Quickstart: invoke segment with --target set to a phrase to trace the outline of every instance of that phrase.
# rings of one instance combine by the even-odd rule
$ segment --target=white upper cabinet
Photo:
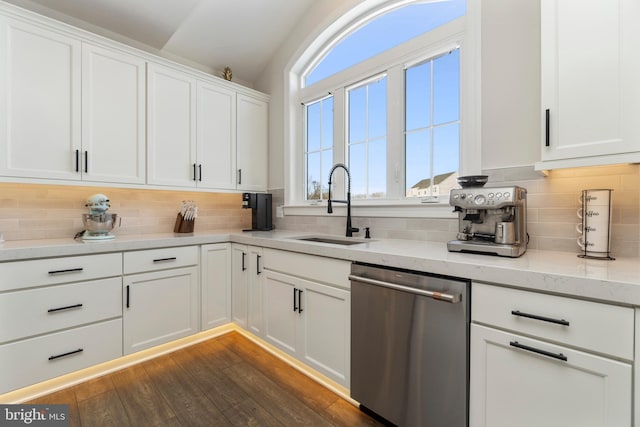
[[[62,34],[6,17],[0,16],[0,175],[20,177],[80,180],[79,156],[81,148],[80,135],[81,99],[80,95],[81,41]]]
[[[148,63],[147,74],[147,130],[148,134],[147,155],[147,180],[149,184],[176,186],[195,186],[197,175],[195,122],[196,96],[196,80],[188,75],[175,70],[152,63]]]
[[[267,102],[238,93],[237,98],[237,189],[252,191],[265,191],[267,187],[267,152],[268,130],[268,106]]]
[[[198,187],[229,189],[235,188],[236,154],[236,112],[235,108],[236,100],[236,93],[230,89],[198,80],[197,89],[197,135]]]
[[[145,61],[141,58],[83,43],[82,52],[82,149],[83,179],[101,182],[136,183],[145,183]]]
[[[541,0],[541,68],[542,90],[542,162],[536,164],[536,169],[596,165],[640,161],[640,81],[638,77],[640,73],[640,28],[637,23],[640,19],[640,2],[635,0]]]

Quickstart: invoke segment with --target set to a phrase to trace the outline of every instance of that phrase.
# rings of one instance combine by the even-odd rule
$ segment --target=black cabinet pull
[[[238,169],[238,184],[241,184],[242,182],[242,169]]]
[[[245,262],[246,253],[244,251],[242,254],[242,271],[246,271],[246,267]]]
[[[202,164],[199,164],[198,167],[199,171],[198,176],[198,181],[202,182]]]
[[[58,270],[48,271],[48,274],[51,275],[64,274],[82,272],[83,270],[83,268],[72,268],[74,269],[70,269]]]
[[[79,172],[80,171],[79,166],[79,151],[81,150],[76,149],[75,152],[75,172]]]
[[[85,150],[84,155],[84,172],[87,173],[88,173],[88,151]]]
[[[83,352],[83,348],[79,348],[79,349],[65,353],[57,355],[51,356],[48,359],[49,361],[72,355],[77,354]]]
[[[79,304],[71,305],[57,308],[49,309],[46,311],[49,313],[53,313],[72,309],[84,307],[82,303]]]
[[[130,306],[130,285],[127,285],[126,288],[126,308],[129,308]]]
[[[167,258],[154,259],[153,262],[153,263],[157,263],[166,262],[175,261],[178,259],[175,257],[169,257]]]
[[[510,346],[542,355],[563,361],[568,361],[567,356],[561,353],[554,353],[539,349],[518,343],[517,341],[511,341]]]
[[[260,269],[260,263],[261,255],[257,254],[256,257],[256,273],[257,275],[261,274],[262,271]]]
[[[545,115],[545,146],[548,147],[550,146],[550,110],[546,108]]]
[[[293,290],[293,310],[295,313],[298,309],[297,304],[297,294],[298,290],[299,289],[295,288]]]
[[[196,171],[197,165],[195,162],[193,165],[193,180],[195,181],[197,180],[196,175]]]
[[[515,316],[523,317],[542,321],[561,325],[565,326],[569,326],[570,322],[563,319],[557,319],[536,315],[528,313],[521,312],[518,310],[511,310],[511,314]]]
[[[301,296],[303,292],[302,290],[298,290],[298,313],[302,313],[303,311],[301,299]]]

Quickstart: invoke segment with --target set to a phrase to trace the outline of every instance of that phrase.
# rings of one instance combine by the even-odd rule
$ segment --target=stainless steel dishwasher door
[[[463,427],[468,425],[469,335],[469,281],[444,278],[425,274],[358,264],[353,264],[350,277],[351,283],[351,397],[367,409],[400,426],[441,427]]]

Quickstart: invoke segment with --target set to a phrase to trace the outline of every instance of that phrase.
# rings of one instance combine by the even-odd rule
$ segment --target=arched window
[[[352,21],[343,27],[341,35],[316,48],[314,57],[307,57],[304,65],[297,63],[299,87],[294,90],[300,110],[291,116],[290,129],[299,128],[301,138],[289,139],[295,174],[288,174],[289,193],[288,202],[312,201],[314,205],[326,198],[328,174],[333,164],[340,162],[349,165],[352,181],[352,198],[387,203],[409,203],[413,200],[430,201],[448,201],[448,190],[453,187],[461,166],[461,142],[464,129],[461,99],[466,98],[476,103],[473,85],[467,82],[474,71],[471,63],[465,66],[472,71],[462,76],[464,51],[470,45],[464,40],[468,30],[465,20],[468,13],[466,0],[414,1],[399,0],[396,8],[380,13],[377,9],[356,24]],[[336,180],[336,192],[340,193],[340,183]],[[303,164],[295,166],[299,158]],[[469,123],[475,119],[469,114]]]

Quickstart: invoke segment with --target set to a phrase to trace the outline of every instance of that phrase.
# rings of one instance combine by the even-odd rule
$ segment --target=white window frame
[[[320,99],[330,93],[334,96],[334,163],[345,162],[346,129],[345,124],[345,87],[376,74],[387,73],[388,105],[398,105],[398,108],[388,108],[388,144],[404,144],[404,71],[406,67],[446,52],[457,45],[461,48],[460,67],[461,125],[460,160],[460,175],[479,174],[481,169],[481,131],[480,127],[481,109],[480,16],[481,0],[468,0],[466,15],[388,51],[300,90],[301,77],[309,68],[320,52],[326,51],[332,40],[347,28],[354,28],[353,19],[364,20],[363,16],[372,15],[373,11],[360,11],[360,17],[351,17],[352,21],[339,23],[341,27],[328,29],[297,58],[285,71],[285,204],[284,215],[326,215],[326,203],[305,200],[306,188],[304,150],[304,103]],[[455,218],[447,202],[423,203],[419,200],[403,198],[403,194],[393,194],[388,188],[387,199],[381,200],[370,199],[353,201],[353,214],[358,216]],[[387,158],[387,180],[404,180],[404,167],[403,150],[389,150]],[[342,179],[337,179],[331,191],[338,197],[344,196],[344,184]],[[394,87],[390,77],[395,73],[400,73],[402,87]]]

